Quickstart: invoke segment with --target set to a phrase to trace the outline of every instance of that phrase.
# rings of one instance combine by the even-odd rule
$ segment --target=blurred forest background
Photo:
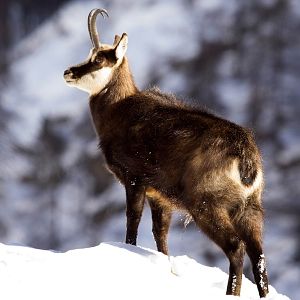
[[[129,36],[128,56],[133,73],[140,89],[156,85],[164,91],[171,92],[196,105],[203,105],[226,118],[253,129],[264,158],[266,185],[264,200],[266,213],[265,246],[271,284],[295,300],[300,294],[300,65],[300,2],[296,0],[164,0],[85,1],[47,0],[0,0],[0,241],[47,249],[64,250],[95,245],[103,241],[123,241],[125,231],[125,195],[123,189],[106,170],[89,115],[87,95],[64,84],[62,74],[68,66],[83,61],[90,48],[86,22],[89,11],[95,7],[103,7],[109,11],[111,17],[98,23],[104,42],[111,44],[115,33],[127,32]],[[171,255],[186,254],[205,264],[228,269],[223,253],[191,224],[184,226],[185,215],[175,215],[169,239]],[[146,207],[139,235],[139,245],[154,248],[149,211]],[[249,262],[246,262],[245,272],[251,279]]]

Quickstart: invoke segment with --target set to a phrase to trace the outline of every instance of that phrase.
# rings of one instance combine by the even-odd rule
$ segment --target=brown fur
[[[227,294],[240,295],[244,254],[246,250],[252,262],[254,275],[260,296],[264,297],[268,292],[268,284],[266,270],[261,273],[257,264],[263,262],[262,241],[263,211],[261,203],[263,184],[261,158],[253,137],[250,131],[201,109],[190,107],[178,100],[172,95],[162,93],[157,89],[139,91],[135,85],[125,56],[123,62],[115,69],[111,80],[100,93],[90,98],[90,109],[95,127],[100,139],[100,145],[110,169],[125,186],[127,202],[127,224],[126,243],[136,244],[137,232],[146,196],[148,198],[152,212],[153,232],[159,251],[168,254],[167,239],[172,210],[177,209],[185,211],[192,216],[197,225],[215,242],[223,249],[230,262]],[[73,73],[81,74],[87,67],[78,65]],[[94,65],[89,62],[88,67],[94,69]],[[112,53],[107,64],[113,61]]]

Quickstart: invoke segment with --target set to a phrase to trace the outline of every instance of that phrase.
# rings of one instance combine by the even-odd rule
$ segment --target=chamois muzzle
[[[64,73],[64,79],[67,81],[65,82],[70,82],[74,80],[73,75],[74,75],[71,69],[72,68],[65,70]]]
[[[96,19],[99,14],[101,14],[104,19],[105,16],[110,17],[105,9],[96,9],[98,8],[94,9],[89,13],[88,20],[88,27],[90,38],[94,48],[97,49],[99,49],[101,45],[100,39],[98,33],[96,25]]]

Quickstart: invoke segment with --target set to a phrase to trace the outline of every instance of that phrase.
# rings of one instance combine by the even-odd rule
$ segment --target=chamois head
[[[108,13],[103,9],[94,9],[89,13],[88,20],[88,28],[91,41],[93,46],[86,60],[79,64],[68,68],[64,73],[64,78],[67,84],[78,88],[89,93],[91,95],[97,94],[104,90],[110,81],[115,70],[119,67],[122,62],[127,49],[128,38],[126,32],[120,37],[116,35],[113,45],[102,44],[99,37],[96,26],[96,19],[98,14],[101,14],[104,18],[105,14],[108,18]]]

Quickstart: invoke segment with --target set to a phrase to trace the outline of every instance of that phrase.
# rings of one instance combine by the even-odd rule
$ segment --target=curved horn
[[[88,20],[88,27],[90,38],[95,49],[96,48],[100,48],[100,41],[99,36],[97,30],[96,23],[96,19],[99,13],[100,14],[101,14],[104,19],[105,16],[110,17],[105,9],[96,9],[98,8],[94,9],[89,13]]]

